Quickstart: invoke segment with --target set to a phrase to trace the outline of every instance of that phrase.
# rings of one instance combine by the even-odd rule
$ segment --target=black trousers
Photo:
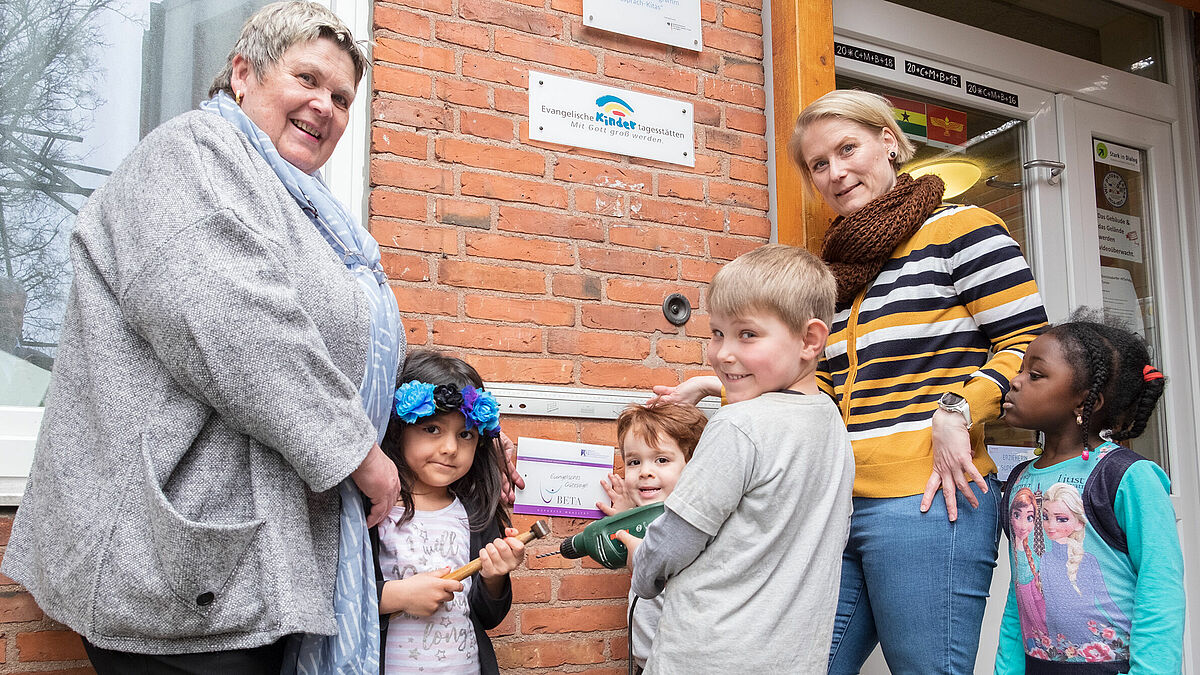
[[[102,649],[84,640],[85,649],[98,675],[278,675],[282,666],[284,650],[288,637],[261,647],[216,652],[169,655],[142,654]]]

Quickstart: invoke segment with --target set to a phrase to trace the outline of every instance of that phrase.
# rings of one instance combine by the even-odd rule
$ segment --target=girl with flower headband
[[[1168,478],[1161,467],[1116,442],[1137,437],[1145,430],[1166,382],[1163,374],[1150,364],[1147,346],[1138,335],[1076,314],[1075,320],[1054,327],[1031,342],[1003,404],[1006,421],[1012,426],[1040,431],[1046,439],[1037,459],[1014,467],[1005,490],[1005,510],[1013,514],[1022,503],[1037,502],[1042,517],[1034,517],[1034,558],[1023,545],[1030,533],[1007,522],[1014,576],[1003,618],[995,672],[1035,675],[1068,672],[1083,675],[1181,672],[1184,621],[1183,566]],[[1022,618],[1044,617],[1044,634],[1022,635]],[[1029,564],[1040,594],[1019,586]]]
[[[395,394],[393,414],[381,446],[398,467],[402,489],[400,499],[373,534],[380,601],[383,673],[432,672],[461,673],[498,673],[497,659],[485,631],[498,625],[508,613],[512,600],[509,573],[523,561],[524,550],[501,500],[501,473],[505,465],[499,442],[499,407],[475,370],[463,360],[420,349],[409,354]],[[479,555],[482,570],[462,582],[441,578],[447,573]]]

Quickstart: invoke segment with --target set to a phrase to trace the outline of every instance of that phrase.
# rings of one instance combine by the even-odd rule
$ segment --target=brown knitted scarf
[[[914,180],[907,174],[900,174],[893,189],[878,197],[847,217],[837,217],[825,234],[821,257],[829,266],[837,282],[837,303],[839,308],[850,303],[861,289],[875,278],[897,247],[914,234],[940,204],[944,190],[944,182],[938,177],[931,174]]]

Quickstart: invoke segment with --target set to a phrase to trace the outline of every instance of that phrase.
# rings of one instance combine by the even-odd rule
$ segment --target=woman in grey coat
[[[396,468],[379,447],[405,346],[398,313],[374,240],[332,196],[317,174],[341,136],[366,62],[344,23],[316,2],[270,4],[249,20],[202,109],[179,116],[150,133],[80,211],[72,239],[74,275],[59,352],[30,478],[3,562],[3,572],[26,586],[46,613],[80,633],[99,673],[158,672],[281,672],[377,672],[378,618],[367,530],[385,515],[400,492]]]

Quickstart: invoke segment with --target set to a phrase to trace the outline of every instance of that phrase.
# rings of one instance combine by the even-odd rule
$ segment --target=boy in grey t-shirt
[[[832,400],[818,391],[815,374],[834,311],[835,281],[823,263],[802,248],[770,244],[740,257],[720,270],[708,287],[711,339],[707,355],[730,403],[713,415],[666,505],[665,514],[652,523],[643,542],[623,532],[617,536],[633,551],[633,592],[646,599],[665,592],[663,612],[646,673],[747,672],[825,673],[839,587],[840,562],[850,522],[853,457],[846,429]]]

